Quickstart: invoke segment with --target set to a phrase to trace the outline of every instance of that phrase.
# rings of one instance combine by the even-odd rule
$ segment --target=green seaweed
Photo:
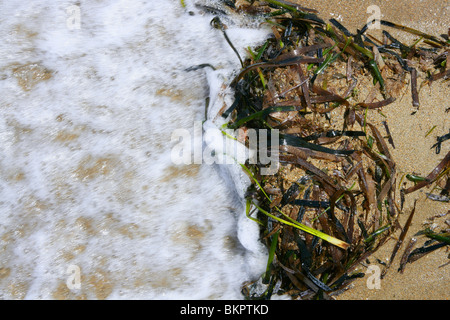
[[[330,295],[344,288],[362,274],[353,270],[383,245],[400,226],[398,220],[406,195],[445,177],[449,171],[450,153],[424,180],[415,174],[402,175],[406,180],[414,182],[415,186],[400,190],[401,208],[397,208],[395,198],[397,169],[388,144],[375,125],[370,122],[370,113],[374,111],[386,118],[382,109],[392,105],[397,99],[391,93],[391,82],[405,72],[411,73],[411,92],[414,107],[418,107],[417,73],[422,69],[409,67],[407,60],[419,61],[421,51],[433,56],[438,73],[431,68],[427,77],[430,83],[446,76],[438,50],[447,44],[437,38],[417,30],[382,20],[380,25],[420,36],[411,44],[402,43],[385,30],[384,34],[389,42],[382,42],[366,34],[368,23],[354,35],[338,21],[331,19],[329,25],[315,15],[315,11],[287,1],[273,0],[265,2],[251,1],[250,6],[257,3],[265,23],[271,27],[274,34],[258,47],[246,49],[249,55],[230,84],[235,100],[221,115],[228,120],[227,127],[233,129],[279,130],[279,171],[273,177],[259,175],[263,164],[240,164],[252,180],[251,195],[247,198],[246,215],[261,226],[261,233],[269,249],[269,257],[263,279],[267,286],[260,299],[271,297],[277,281],[279,293],[288,292],[294,297],[313,299],[330,299]],[[372,89],[382,96],[382,100],[364,101],[359,86],[360,79],[368,76],[376,86]],[[392,255],[393,259],[405,238],[414,214],[414,209],[405,225]],[[329,128],[336,119],[335,111],[343,107],[345,111],[343,128]],[[389,144],[395,149],[387,121],[383,122]],[[395,75],[384,78],[385,70],[381,70],[381,60],[385,68],[390,68]],[[447,241],[448,234],[430,234],[432,240],[437,241],[436,236]],[[339,82],[341,86],[346,82],[347,88],[343,94],[338,90]],[[355,125],[359,125],[361,130],[348,130]],[[258,215],[250,214],[250,207],[254,208]],[[347,75],[340,75],[340,70],[345,68]],[[294,173],[294,180],[286,178]]]

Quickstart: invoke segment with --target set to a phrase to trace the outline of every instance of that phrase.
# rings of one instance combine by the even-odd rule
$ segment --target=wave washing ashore
[[[205,98],[211,90],[218,90],[222,80],[241,67],[239,61],[220,31],[210,25],[213,16],[205,7],[221,5],[214,1],[187,1],[184,8],[179,1],[77,1],[32,1],[1,2],[0,86],[2,94],[0,98],[0,209],[2,222],[0,228],[0,299],[242,299],[242,283],[259,277],[265,268],[267,253],[258,240],[257,224],[245,217],[242,203],[231,180],[226,180],[217,165],[197,164],[174,164],[171,151],[176,143],[170,139],[174,131],[184,129],[194,134],[195,124],[205,120]],[[237,16],[230,16],[227,33],[243,57],[245,47],[259,44],[268,33]],[[202,64],[214,65],[215,73],[209,68],[191,69]]]
[[[256,164],[253,160],[271,164],[273,152],[252,153],[264,132],[248,126],[261,120],[270,126],[284,118],[267,118],[268,113],[292,111],[293,106],[283,105],[245,116],[245,105],[233,104],[235,97],[231,87],[255,71],[253,79],[271,87],[273,82],[265,82],[265,73],[253,66],[246,68],[236,77],[246,57],[265,60],[256,65],[262,69],[290,65],[293,57],[282,55],[281,60],[267,60],[279,48],[278,55],[290,45],[289,20],[279,20],[283,33],[249,14],[238,14],[228,8],[235,2],[218,0],[139,2],[105,0],[99,4],[81,0],[75,4],[39,0],[32,3],[0,4],[3,15],[0,26],[3,41],[0,45],[0,84],[2,91],[0,102],[0,187],[2,222],[0,229],[0,299],[242,299],[249,296],[269,297],[275,287],[293,296],[322,295],[328,274],[317,279],[311,272],[302,281],[310,288],[303,292],[303,284],[291,285],[284,280],[295,278],[298,259],[280,269],[281,259],[306,253],[295,246],[303,239],[308,246],[319,241],[303,234],[297,244],[288,241],[293,230],[279,225],[277,215],[266,221],[273,229],[268,237],[276,251],[274,238],[280,236],[280,247],[288,249],[287,254],[277,256],[267,274],[266,267],[274,257],[260,241],[260,216],[246,217],[247,188],[251,181],[238,163]],[[307,72],[313,72],[316,62],[324,70],[348,48],[358,49],[357,44],[348,40],[333,46],[324,46],[326,57],[309,56]],[[328,94],[325,83],[308,101],[346,103],[336,94]],[[391,185],[391,165],[385,167],[389,174],[383,175],[383,154],[378,159],[373,181],[386,179],[382,192]],[[328,160],[348,154],[349,150],[338,150],[332,155],[321,154],[327,147],[316,146],[314,150],[304,150],[307,157],[324,156]],[[356,182],[336,199],[336,210],[345,210]],[[382,226],[379,231],[349,237],[369,244],[387,229]],[[370,149],[383,140],[368,123],[374,135],[360,142]],[[281,10],[273,16],[295,11],[287,1],[269,1]],[[369,109],[377,109],[393,102],[389,99],[362,104]],[[304,81],[273,99],[289,98],[293,90],[305,90]],[[291,140],[271,134],[272,141],[283,139],[283,152],[291,152]],[[260,286],[243,286],[265,275],[269,290]],[[315,252],[323,258],[328,246],[322,243]],[[235,141],[246,137],[251,151]],[[394,201],[389,198],[385,210],[393,213]],[[349,141],[366,134],[365,128],[357,136],[345,134]],[[272,74],[270,79],[280,77],[278,85],[283,86],[283,74]],[[256,187],[252,199],[264,200]],[[330,193],[338,186],[331,183],[325,191]],[[270,213],[278,204],[266,208],[259,211]],[[329,85],[344,78],[332,76]],[[232,123],[219,115],[231,114]],[[319,270],[329,270],[330,264],[325,263]],[[230,105],[237,110],[238,117],[231,113]],[[329,249],[338,259],[340,251]],[[373,54],[361,48],[366,58]],[[327,135],[325,143],[336,141]],[[382,75],[376,75],[379,83],[384,80]],[[356,65],[349,71],[364,69]],[[302,204],[315,202],[303,199]],[[277,41],[265,41],[270,36]],[[369,209],[377,210],[373,202]]]

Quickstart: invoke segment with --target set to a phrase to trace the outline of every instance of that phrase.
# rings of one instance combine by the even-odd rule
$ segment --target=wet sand
[[[448,99],[450,85],[441,81],[433,83],[432,87],[424,86],[419,90],[420,107],[416,115],[410,115],[413,111],[410,86],[406,86],[401,95],[393,104],[383,108],[382,112],[387,118],[383,118],[376,113],[372,113],[370,121],[384,130],[380,121],[387,120],[396,148],[391,150],[398,171],[397,186],[401,176],[407,173],[415,173],[424,177],[441,161],[449,150],[449,143],[443,144],[440,154],[429,148],[436,142],[436,137],[448,133],[450,115],[444,111],[450,107]],[[449,204],[428,200],[425,195],[431,188],[424,188],[406,196],[406,202],[399,224],[404,225],[412,208],[413,202],[417,199],[416,213],[403,245],[398,252],[387,274],[381,281],[379,289],[369,289],[367,285],[369,275],[354,282],[351,289],[338,296],[339,300],[384,299],[408,300],[413,299],[450,299],[450,265],[445,265],[449,260],[448,246],[437,250],[413,263],[407,264],[403,274],[397,272],[400,260],[407,243],[414,234],[424,228],[423,224],[430,217],[448,212]],[[446,1],[410,1],[406,0],[388,1],[367,0],[329,1],[319,1],[306,0],[297,2],[303,6],[319,10],[319,16],[326,20],[334,18],[353,32],[365,25],[372,12],[367,13],[367,8],[372,5],[380,7],[381,19],[411,27],[436,36],[447,33],[450,14],[450,4]],[[394,237],[370,258],[370,263],[376,264],[376,259],[387,262],[398,239]],[[392,34],[401,38],[407,43],[412,43],[418,37],[386,28]],[[433,221],[442,227],[449,214]],[[368,32],[380,39],[381,30],[372,30]],[[427,132],[434,126],[436,126],[432,133],[426,137]],[[424,79],[419,77],[418,87]],[[399,237],[399,230],[395,235]],[[361,271],[366,271],[362,266]]]
[[[8,80],[2,103],[5,110],[17,105],[18,116],[10,115],[13,134],[1,138],[8,142],[14,137],[18,142],[16,154],[35,154],[43,161],[34,174],[24,160],[16,159],[0,173],[3,181],[9,181],[19,195],[11,201],[10,227],[0,235],[0,296],[18,299],[49,297],[56,299],[158,298],[181,297],[184,292],[174,295],[180,281],[188,288],[189,298],[218,297],[240,281],[240,275],[227,265],[241,266],[235,251],[239,249],[234,232],[234,207],[223,205],[226,193],[220,184],[210,188],[205,182],[214,183],[213,175],[194,167],[182,172],[166,165],[163,146],[170,131],[191,121],[200,109],[203,113],[204,100],[195,100],[205,92],[200,76],[191,78],[193,86],[176,70],[204,62],[206,56],[213,61],[226,59],[198,47],[187,24],[188,35],[171,28],[182,14],[164,16],[166,23],[161,23],[159,11],[150,15],[153,24],[138,19],[133,10],[145,12],[139,4],[135,6],[111,2],[112,12],[104,13],[95,5],[84,2],[81,35],[64,49],[65,41],[79,31],[66,29],[66,15],[55,12],[39,16],[39,9],[47,6],[36,4],[32,12],[23,7],[11,23],[12,37],[5,39],[4,54],[9,59],[40,61],[56,70],[51,77],[41,65],[14,68],[14,74],[28,70],[33,76],[30,83],[20,81],[18,91],[8,67],[0,70],[0,80]],[[397,148],[392,152],[400,173],[427,175],[449,150],[450,142],[445,142],[439,156],[430,148],[436,138],[448,132],[448,84],[437,81],[431,88],[425,87],[420,91],[421,108],[413,117],[410,93],[384,109]],[[448,261],[448,250],[443,248],[406,267],[404,275],[396,272],[403,247],[379,289],[368,290],[365,278],[354,282],[354,288],[341,295],[337,299],[449,299],[450,266],[440,267]],[[299,1],[302,5],[320,10],[322,19],[336,18],[352,31],[365,24],[370,15],[365,11],[369,5],[379,5],[383,18],[437,35],[448,30],[449,8],[445,1],[341,1],[324,1]],[[415,198],[419,199],[415,218],[406,239],[419,230],[426,218],[447,211],[449,205],[425,200],[424,191],[415,192],[408,198],[401,222],[403,226]],[[67,266],[81,266],[81,291],[72,291],[67,284]],[[170,72],[172,88],[166,90],[167,82],[147,70],[153,59],[160,63],[153,71]],[[369,259],[387,260],[395,243],[394,239]],[[171,56],[185,43],[192,42],[192,56]],[[202,246],[221,256],[200,250],[199,239],[221,239],[210,242],[226,247]],[[72,161],[52,160],[40,149],[44,147]],[[40,183],[55,191],[53,195],[42,196],[35,183]],[[103,18],[117,15],[121,24],[103,23]],[[196,274],[205,280],[204,291],[196,289]],[[196,203],[192,190],[201,190],[206,196]],[[38,87],[37,80],[53,82],[52,87]],[[46,56],[46,49],[65,58],[61,64],[54,55]],[[173,38],[162,45],[157,40],[167,35]],[[117,31],[122,37],[101,37]],[[436,129],[425,139],[425,134],[434,124]],[[53,110],[46,100],[58,101]],[[46,144],[40,136],[55,138]],[[130,100],[113,99],[117,93]],[[141,40],[148,35],[152,35],[148,44]],[[371,122],[379,125],[381,118],[372,118]],[[18,104],[13,92],[20,92]],[[190,107],[188,116],[185,108],[186,100]],[[208,287],[208,276],[215,285]],[[214,208],[213,203],[219,203],[220,209]],[[115,203],[108,194],[118,198]],[[164,253],[154,257],[152,252]],[[154,115],[164,111],[163,117]],[[147,62],[143,56],[152,58]]]

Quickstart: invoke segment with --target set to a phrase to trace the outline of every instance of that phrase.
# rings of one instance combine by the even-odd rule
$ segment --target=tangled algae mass
[[[450,152],[443,156],[442,160],[427,177],[399,174],[391,151],[395,146],[387,122],[380,127],[368,121],[370,113],[377,113],[384,117],[383,110],[407,92],[412,96],[411,117],[420,111],[419,87],[432,85],[436,81],[447,81],[450,74],[448,35],[435,36],[385,20],[370,21],[354,34],[336,20],[324,21],[317,15],[317,11],[284,1],[223,1],[226,8],[255,18],[272,29],[273,34],[259,47],[248,49],[249,59],[241,60],[242,68],[229,85],[234,91],[233,103],[223,107],[219,114],[226,119],[228,128],[239,129],[243,132],[253,129],[279,130],[278,155],[279,167],[274,175],[263,175],[260,170],[267,165],[260,163],[247,163],[242,167],[253,181],[247,192],[247,216],[261,225],[261,238],[269,250],[269,259],[265,273],[258,281],[246,284],[242,290],[248,299],[267,299],[276,294],[305,299],[329,299],[343,291],[355,279],[365,275],[357,269],[396,232],[401,231],[391,257],[391,262],[404,241],[416,209],[404,211],[405,198],[421,188],[434,186],[427,195],[431,200],[448,202]],[[444,228],[440,230],[425,229],[418,236],[429,240],[422,247],[414,249],[415,241],[411,241],[404,252],[399,270],[427,253],[450,244],[449,231]],[[414,43],[405,43],[391,35],[390,30],[411,34],[415,37]],[[225,18],[220,11],[211,24],[221,30],[232,48],[226,33],[226,25],[220,20]],[[384,37],[377,39],[368,32],[375,23],[379,23]],[[449,136],[438,137],[434,152],[441,153],[442,145]],[[399,218],[403,212],[409,217],[404,225],[400,225]],[[381,265],[383,277],[391,266],[389,262]],[[244,134],[239,141],[249,146],[249,139]],[[418,74],[426,80],[418,84]]]

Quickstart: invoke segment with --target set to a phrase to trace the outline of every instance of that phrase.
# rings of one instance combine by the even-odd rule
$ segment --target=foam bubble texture
[[[194,164],[178,166],[171,162],[171,133],[178,128],[192,129],[195,122],[204,120],[204,100],[210,90],[216,96],[220,87],[239,66],[239,62],[219,31],[210,26],[211,15],[203,14],[188,0],[184,9],[178,1],[79,1],[74,9],[68,1],[1,1],[0,54],[0,211],[0,299],[241,299],[241,283],[258,277],[264,270],[265,252],[259,243],[257,225],[245,217],[241,200],[236,194],[234,182],[245,184],[236,168]],[[263,39],[265,33],[248,27],[244,32],[237,26],[244,21],[230,19],[229,36],[243,55],[245,47]],[[206,69],[186,72],[185,68],[206,63],[216,66],[218,71],[206,77]],[[80,268],[79,280],[72,278],[71,265]],[[196,1],[215,6],[213,1]],[[75,15],[79,8],[79,21]]]

